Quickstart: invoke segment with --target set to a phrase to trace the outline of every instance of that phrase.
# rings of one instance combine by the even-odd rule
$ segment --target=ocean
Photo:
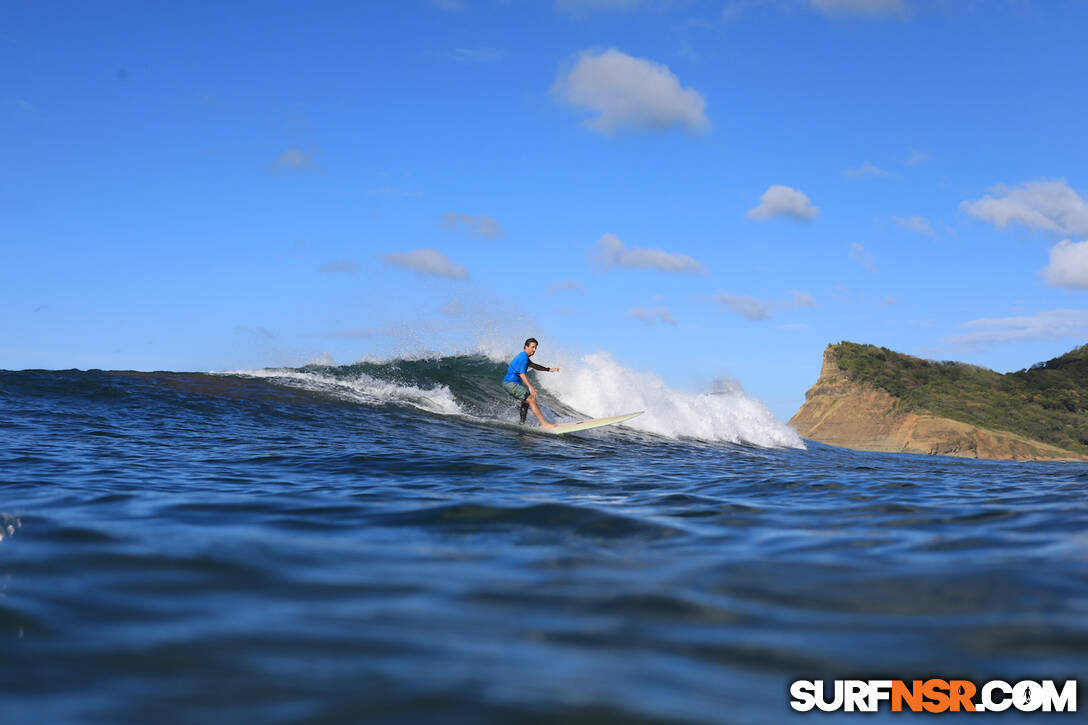
[[[909,714],[797,713],[789,705],[793,680],[964,678],[976,682],[1078,678],[1088,671],[1088,465],[1072,463],[1017,463],[855,452],[804,441],[738,387],[724,382],[705,395],[682,393],[598,355],[539,381],[547,414],[559,421],[647,410],[628,424],[564,437],[545,436],[517,423],[517,406],[498,386],[506,363],[478,354],[220,373],[35,371],[0,372],[0,708],[9,723],[749,723],[914,720]],[[974,723],[1077,719],[1079,714],[947,714]]]

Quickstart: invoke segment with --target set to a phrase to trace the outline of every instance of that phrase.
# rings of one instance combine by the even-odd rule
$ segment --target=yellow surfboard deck
[[[623,422],[643,414],[644,411],[636,412],[610,417],[560,424],[555,428],[540,428],[538,432],[558,435],[587,430],[599,427]]]

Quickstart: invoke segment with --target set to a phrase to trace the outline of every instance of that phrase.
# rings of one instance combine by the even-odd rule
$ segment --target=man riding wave
[[[527,374],[529,368],[545,372],[559,372],[559,367],[551,368],[539,365],[530,361],[530,357],[535,354],[538,346],[538,340],[530,337],[525,341],[523,351],[514,357],[502,382],[503,389],[521,403],[520,412],[521,423],[526,422],[527,412],[530,408],[544,428],[555,428],[556,425],[546,420],[540,410],[538,403],[538,395]]]

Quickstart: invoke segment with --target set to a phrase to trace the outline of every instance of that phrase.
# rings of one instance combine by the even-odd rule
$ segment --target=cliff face
[[[883,390],[852,380],[836,363],[833,345],[826,349],[819,379],[806,394],[806,401],[789,422],[802,437],[822,443],[856,450],[886,452],[902,452],[1002,460],[1088,460],[1085,456],[1008,432],[991,430],[940,417],[897,410],[898,399]]]

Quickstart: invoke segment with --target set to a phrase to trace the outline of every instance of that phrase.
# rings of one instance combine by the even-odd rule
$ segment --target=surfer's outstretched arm
[[[548,372],[559,372],[560,368],[559,367],[551,368],[536,364],[530,361],[528,365],[531,368],[539,371]]]

